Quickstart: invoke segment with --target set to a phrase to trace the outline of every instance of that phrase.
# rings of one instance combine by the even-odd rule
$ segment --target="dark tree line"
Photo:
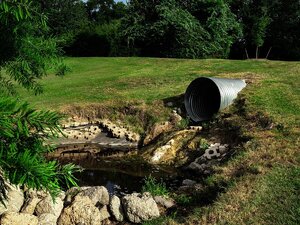
[[[59,37],[61,45],[67,55],[76,56],[129,56],[133,55],[140,56],[167,57],[192,58],[205,58],[209,57],[218,58],[262,58],[296,60],[300,59],[300,2],[296,0],[191,0],[178,1],[174,0],[129,0],[127,5],[120,2],[116,3],[112,0],[89,0],[85,2],[78,0],[33,0],[40,6],[40,10],[48,16],[52,35]]]

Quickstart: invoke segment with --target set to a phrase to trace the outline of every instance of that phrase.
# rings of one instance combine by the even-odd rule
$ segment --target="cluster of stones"
[[[98,125],[91,125],[84,123],[84,125],[82,124],[80,124],[77,126],[72,125],[72,126],[65,125],[64,129],[63,130],[64,136],[70,139],[84,140],[87,141],[94,139],[100,132],[101,134],[101,130]]]
[[[135,133],[130,131],[123,126],[119,126],[106,119],[102,119],[104,120],[98,120],[90,122],[76,122],[72,121],[67,123],[63,125],[63,130],[64,136],[70,139],[75,139],[89,141],[95,138],[98,134],[102,132],[102,129],[106,131],[110,136],[114,138],[125,139],[131,142],[137,142],[141,139],[139,135]]]
[[[100,120],[98,121],[99,125],[105,129],[110,133],[112,137],[119,138],[125,138],[129,141],[133,142],[137,142],[140,140],[140,136],[139,135],[135,133],[130,131],[123,126],[120,127],[108,120],[104,119],[105,120]]]
[[[152,197],[150,193],[135,193],[126,195],[121,198],[115,195],[110,196],[106,188],[102,186],[86,187],[79,188],[75,187],[61,193],[54,201],[48,193],[39,191],[28,190],[24,192],[15,186],[9,185],[7,196],[6,207],[0,204],[0,224],[5,225],[18,225],[22,224],[39,225],[67,225],[80,224],[91,225],[108,224],[112,221],[120,222],[127,221],[134,223],[139,223],[159,217],[163,208],[164,210],[174,206],[174,202],[161,196]]]
[[[192,163],[187,166],[187,169],[195,172],[201,174],[211,174],[212,172],[212,167],[215,163],[217,161],[221,161],[227,154],[229,149],[229,145],[225,144],[215,143],[216,144],[211,144],[209,148],[206,149],[203,155],[195,159]]]

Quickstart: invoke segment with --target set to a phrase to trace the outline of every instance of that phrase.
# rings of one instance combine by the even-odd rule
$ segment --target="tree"
[[[47,24],[50,29],[50,33],[55,36],[56,36],[67,45],[71,43],[76,35],[85,30],[89,28],[90,22],[88,17],[88,13],[86,8],[85,3],[80,0],[63,0],[65,1],[57,0],[34,0],[34,2],[42,13],[46,15],[48,19]]]
[[[123,38],[127,41],[127,45],[136,53],[142,56],[182,57],[187,58],[220,57],[227,57],[232,43],[240,36],[240,27],[229,7],[225,1],[198,0],[186,1],[164,0],[160,1],[140,0],[131,0],[128,4],[128,13],[122,21]]]
[[[269,58],[275,59],[296,60],[300,59],[300,22],[300,2],[297,0],[288,0],[284,1],[276,0],[269,0],[271,22],[268,27],[268,31],[266,34],[266,39],[265,41],[267,46],[272,47],[272,51]]]
[[[1,95],[0,100],[0,164],[1,170],[0,199],[2,200],[5,196],[6,192],[3,178],[8,179],[12,183],[18,185],[23,185],[30,188],[41,189],[49,191],[52,196],[56,196],[62,185],[76,185],[75,179],[72,173],[77,167],[70,165],[61,166],[55,161],[48,162],[45,158],[43,154],[52,150],[51,146],[45,144],[45,140],[57,136],[61,132],[59,124],[62,116],[56,113],[48,111],[38,111],[29,107],[27,103],[22,103],[10,97]],[[46,20],[28,0],[2,0],[0,3],[0,16],[1,30],[7,32],[4,36],[1,32],[1,43],[7,40],[9,50],[7,56],[3,48],[0,51],[0,55],[5,57],[1,59],[0,71],[6,70],[6,75],[2,75],[1,79],[7,81],[1,84],[1,89],[11,93],[12,84],[13,80],[28,89],[32,89],[37,93],[42,90],[36,81],[46,75],[46,71],[54,62],[59,61],[55,40],[46,38],[44,32],[47,31]],[[60,69],[59,74],[64,73]]]
[[[89,13],[90,19],[98,24],[102,24],[111,22],[112,20],[121,18],[124,14],[126,10],[126,8],[125,4],[121,2],[117,3],[114,2],[114,0],[88,0],[86,4],[87,4],[87,8]]]
[[[268,0],[249,0],[245,1],[232,1],[231,5],[238,18],[243,24],[243,36],[242,40],[244,43],[245,51],[248,59],[249,58],[247,48],[255,48],[255,58],[257,59],[259,56],[259,48],[263,46],[268,30],[270,24],[272,20],[270,15],[270,11],[272,7],[272,2]]]

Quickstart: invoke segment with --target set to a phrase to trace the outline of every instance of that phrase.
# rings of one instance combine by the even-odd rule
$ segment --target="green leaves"
[[[73,165],[60,166],[56,161],[47,162],[43,155],[51,150],[50,146],[45,145],[45,140],[51,138],[56,138],[61,131],[59,123],[63,117],[55,112],[47,111],[38,111],[33,109],[26,103],[21,103],[11,98],[2,98],[0,100],[0,166],[5,178],[9,179],[14,184],[25,185],[30,188],[48,190],[52,196],[57,195],[62,185],[71,186],[76,185],[76,180],[72,173],[80,169]],[[0,200],[2,190],[0,186]]]
[[[14,18],[18,21],[29,18],[31,15],[30,11],[30,7],[31,3],[27,0],[2,0],[0,3],[0,20],[1,18],[3,19],[8,18],[6,17],[11,16]]]
[[[137,49],[147,56],[151,55],[158,56],[184,58],[228,57],[230,48],[233,42],[239,38],[241,29],[240,25],[236,20],[234,15],[230,10],[228,3],[222,0],[218,1],[212,1],[208,0],[202,1],[197,0],[185,2],[172,0],[154,1],[142,0],[144,1],[129,1],[129,13],[123,20],[123,38],[127,40],[128,47]]]

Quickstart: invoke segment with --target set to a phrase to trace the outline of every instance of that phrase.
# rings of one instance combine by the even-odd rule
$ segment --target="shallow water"
[[[62,163],[73,163],[82,166],[85,170],[81,173],[75,174],[79,181],[79,186],[105,186],[111,194],[123,195],[129,193],[136,192],[140,192],[145,182],[144,181],[145,177],[152,176],[158,181],[164,182],[169,189],[173,189],[182,183],[183,178],[179,171],[171,167],[162,167],[151,165],[135,156],[131,156],[128,160],[128,157],[115,157],[111,158],[107,157],[98,157],[95,155],[80,153],[81,154],[72,153],[70,154],[64,154],[57,158]]]

